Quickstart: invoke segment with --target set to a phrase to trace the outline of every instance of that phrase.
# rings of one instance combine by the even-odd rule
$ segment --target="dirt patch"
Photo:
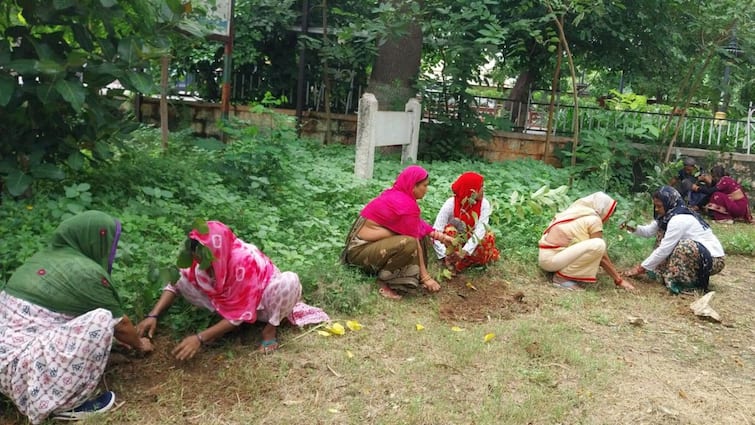
[[[461,274],[446,282],[443,290],[439,295],[439,313],[441,319],[449,321],[458,321],[481,322],[493,319],[510,319],[519,315],[530,313],[537,305],[536,301],[527,297],[523,291],[510,289],[511,283],[505,280],[486,277],[479,277],[471,278]]]
[[[689,305],[698,296],[670,296],[661,285],[645,282],[638,285],[638,296],[643,302],[634,306],[631,314],[640,316],[646,320],[645,324],[634,328],[633,332],[616,332],[628,326],[600,326],[594,323],[587,325],[587,331],[602,343],[624,366],[614,379],[610,389],[603,396],[605,401],[595,406],[594,417],[603,417],[605,423],[684,424],[755,424],[755,412],[752,407],[755,400],[755,311],[753,303],[755,292],[755,270],[752,257],[727,256],[725,270],[711,278],[711,289],[716,292],[711,305],[721,315],[722,323],[716,323],[697,317],[692,313]]]

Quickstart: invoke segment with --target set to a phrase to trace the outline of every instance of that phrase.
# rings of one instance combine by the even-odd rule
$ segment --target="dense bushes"
[[[297,140],[291,135],[278,135],[276,141],[250,132],[225,147],[178,133],[171,139],[169,152],[162,152],[157,131],[140,130],[116,152],[112,160],[96,169],[86,168],[57,185],[36,181],[32,198],[21,200],[5,198],[0,206],[0,259],[0,284],[27,258],[41,247],[62,218],[85,209],[99,209],[119,217],[124,229],[113,274],[129,313],[141,318],[157,297],[164,282],[150,282],[147,277],[152,268],[174,263],[178,247],[195,219],[216,219],[227,223],[241,238],[259,245],[282,270],[293,270],[301,275],[306,300],[334,311],[353,312],[366,306],[369,279],[337,263],[346,233],[362,206],[391,183],[403,166],[396,155],[377,156],[373,180],[358,180],[353,176],[354,147],[327,145]],[[537,240],[554,212],[578,197],[600,189],[594,179],[577,179],[573,188],[567,190],[568,170],[554,168],[536,160],[523,160],[494,163],[466,160],[420,163],[430,171],[431,186],[428,195],[420,202],[425,219],[432,222],[434,213],[451,194],[450,184],[461,172],[475,170],[486,176],[485,194],[495,206],[491,222],[505,264],[534,264],[537,254]],[[616,232],[616,222],[649,214],[646,198],[637,203],[614,193],[620,200],[617,220],[612,220],[607,232]],[[179,303],[168,320],[174,328],[192,327],[209,320],[207,314],[188,314],[192,307]]]

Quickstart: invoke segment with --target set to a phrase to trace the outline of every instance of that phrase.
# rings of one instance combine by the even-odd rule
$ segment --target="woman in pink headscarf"
[[[181,276],[177,281],[166,286],[159,300],[146,317],[137,326],[138,335],[152,336],[156,328],[158,317],[166,311],[179,294],[192,304],[218,313],[223,318],[214,325],[202,331],[184,338],[172,352],[176,359],[181,360],[192,358],[206,342],[213,340],[236,328],[243,323],[265,322],[260,351],[267,352],[277,349],[277,327],[283,319],[290,315],[301,296],[301,285],[297,274],[290,272],[281,272],[259,248],[238,238],[225,224],[217,221],[207,221],[207,229],[193,229],[189,234],[183,250],[179,256],[179,265],[183,258],[192,264],[179,270]]]
[[[459,176],[451,186],[454,196],[447,199],[436,216],[434,228],[454,238],[456,242],[451,250],[438,241],[433,244],[438,258],[443,260],[446,267],[453,272],[460,272],[471,266],[484,265],[499,259],[500,255],[499,251],[496,247],[494,234],[488,228],[489,220],[492,210],[490,202],[484,198],[483,189],[484,179],[482,175],[472,172],[465,172]]]
[[[711,169],[711,173],[703,176],[704,181],[715,189],[711,196],[706,208],[716,222],[720,224],[733,224],[734,220],[742,220],[747,223],[753,223],[753,218],[749,206],[749,200],[741,184],[740,184],[728,174],[723,166],[717,165]]]
[[[421,219],[419,207],[417,201],[425,196],[429,183],[429,173],[421,167],[412,165],[402,171],[391,188],[384,191],[364,207],[349,234],[341,258],[344,263],[358,266],[366,272],[377,274],[380,295],[393,299],[402,298],[397,292],[415,292],[421,286],[432,293],[440,289],[438,282],[432,278],[427,269],[427,255],[425,243],[427,237],[449,244],[454,240],[449,236],[434,230],[432,226]]]

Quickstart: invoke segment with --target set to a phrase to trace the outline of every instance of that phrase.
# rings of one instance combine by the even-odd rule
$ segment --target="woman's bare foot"
[[[441,288],[438,282],[430,276],[429,275],[424,277],[421,280],[422,286],[430,292],[436,292],[440,290]]]
[[[378,291],[380,295],[386,298],[395,300],[399,300],[403,297],[402,296],[398,294],[387,285],[386,283],[380,282],[379,285],[379,289]]]

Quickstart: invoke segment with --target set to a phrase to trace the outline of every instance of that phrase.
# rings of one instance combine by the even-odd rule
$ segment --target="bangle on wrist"
[[[195,334],[200,343],[200,346],[203,346],[205,341],[204,340],[200,333],[197,333]]]
[[[151,318],[158,319],[159,317],[159,315],[155,314],[149,314],[145,316],[145,320],[147,318]]]

